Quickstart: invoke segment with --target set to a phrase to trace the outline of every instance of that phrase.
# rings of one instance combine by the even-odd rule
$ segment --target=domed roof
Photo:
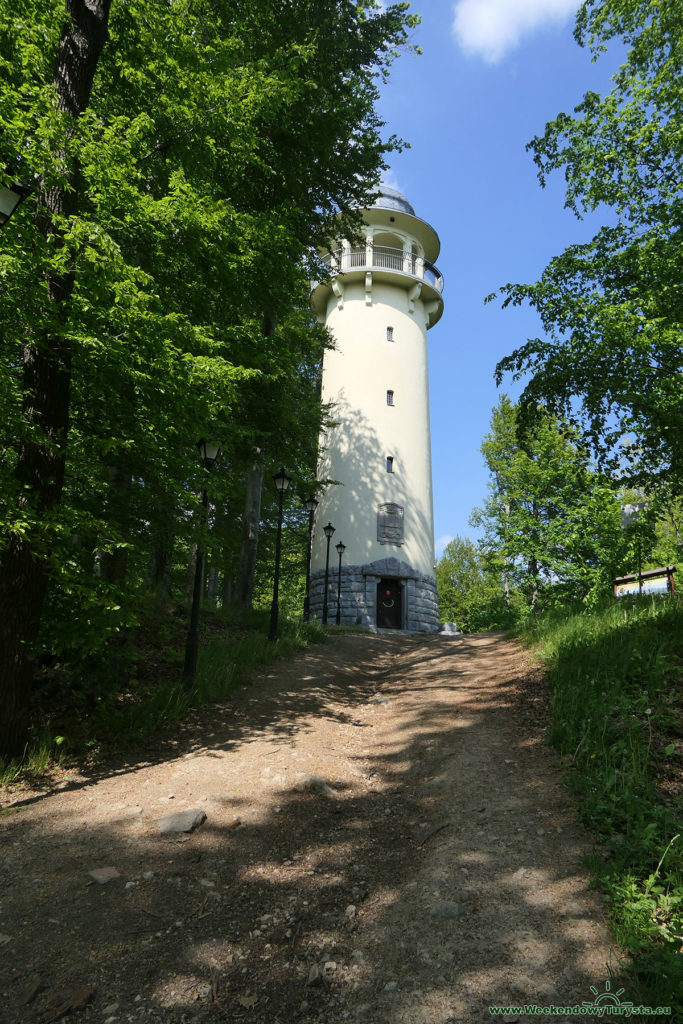
[[[388,185],[384,182],[381,182],[379,187],[380,195],[373,205],[373,208],[387,209],[405,213],[415,217],[414,209],[405,196],[398,190]]]

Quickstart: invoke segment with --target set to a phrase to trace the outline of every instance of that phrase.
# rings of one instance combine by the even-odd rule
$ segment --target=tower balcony
[[[442,297],[444,282],[443,277],[437,267],[421,256],[386,246],[376,245],[353,248],[340,248],[321,256],[321,262],[329,269],[330,282],[311,282],[311,306],[318,315],[325,316],[330,288],[337,293],[336,283],[366,275],[366,290],[373,278],[379,281],[388,279],[394,284],[402,285],[409,291],[420,294],[425,302],[430,304],[429,327],[440,318],[443,307]]]
[[[331,274],[345,273],[356,269],[369,270],[388,270],[403,273],[426,282],[441,294],[443,290],[443,277],[436,267],[423,258],[412,254],[407,254],[403,250],[382,246],[352,248],[347,250],[339,249],[322,257],[322,261],[330,270]]]

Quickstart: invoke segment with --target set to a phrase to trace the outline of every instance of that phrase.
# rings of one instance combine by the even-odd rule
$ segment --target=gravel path
[[[582,859],[590,849],[552,752],[544,743],[546,691],[517,646],[496,634],[452,638],[354,634],[341,636],[268,669],[230,703],[197,713],[174,741],[90,775],[71,773],[62,790],[11,806],[0,818],[0,1020],[14,1024],[47,1024],[62,1017],[112,1024],[197,1021],[303,1024],[441,1024],[492,1020],[488,1006],[527,1003],[574,1005],[602,993],[617,954],[609,944],[601,901],[590,891]],[[207,820],[191,834],[161,835],[160,818],[188,808],[203,811]],[[88,872],[113,867],[115,876],[100,882]],[[514,1013],[496,1019],[526,1019]]]

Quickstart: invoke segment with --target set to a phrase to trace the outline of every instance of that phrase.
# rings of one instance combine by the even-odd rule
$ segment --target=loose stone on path
[[[88,872],[89,876],[91,877],[100,884],[104,884],[121,876],[117,869],[112,866],[106,867],[94,869]]]
[[[177,812],[166,815],[161,818],[159,822],[159,829],[162,834],[172,834],[191,833],[207,819],[204,810],[190,809],[185,811]]]

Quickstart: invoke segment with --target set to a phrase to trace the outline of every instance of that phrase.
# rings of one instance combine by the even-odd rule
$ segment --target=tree
[[[66,10],[38,0],[21,7],[0,0],[0,126],[9,177],[37,183],[37,191],[0,238],[0,273],[7,286],[0,297],[0,410],[3,424],[0,499],[2,578],[0,593],[0,756],[20,754],[25,745],[34,647],[49,581],[51,609],[63,608],[92,644],[135,614],[134,581],[146,576],[152,546],[145,533],[188,541],[200,473],[192,449],[201,434],[221,439],[231,471],[214,476],[215,500],[235,510],[252,447],[277,437],[278,459],[298,461],[313,420],[320,422],[312,383],[323,335],[301,312],[306,302],[311,246],[325,239],[337,210],[350,230],[356,220],[351,208],[368,203],[386,154],[399,143],[383,139],[375,108],[377,75],[385,75],[415,20],[403,2],[384,7],[371,0],[309,0],[238,2],[125,3],[110,10],[108,0],[68,0]],[[283,325],[265,344],[261,329],[264,313]],[[287,408],[306,394],[299,419]]]
[[[508,371],[516,378],[529,375],[521,400],[522,422],[532,421],[538,407],[545,407],[579,421],[602,464],[628,468],[632,482],[644,482],[656,475],[677,495],[683,483],[683,291],[683,150],[680,144],[680,126],[683,119],[683,27],[678,0],[587,0],[579,11],[574,38],[591,48],[595,60],[611,40],[621,39],[628,48],[627,58],[614,77],[610,94],[586,93],[572,116],[562,112],[530,144],[543,186],[549,173],[563,168],[566,182],[566,205],[580,217],[583,212],[606,208],[611,218],[589,243],[571,246],[550,262],[537,283],[504,287],[504,305],[528,303],[538,311],[547,339],[532,339],[497,364],[498,383]],[[621,442],[635,438],[638,461],[630,462]]]
[[[48,564],[36,520],[49,519],[61,499],[66,463],[66,450],[69,426],[72,344],[67,330],[68,310],[76,278],[65,250],[68,221],[77,214],[79,162],[70,152],[80,119],[88,108],[92,89],[108,30],[110,0],[67,0],[66,16],[57,44],[50,84],[52,173],[39,176],[35,218],[36,240],[46,254],[41,268],[49,316],[42,317],[23,346],[22,417],[24,426],[16,454],[13,493],[17,515],[0,555],[0,677],[2,681],[2,701],[0,707],[0,751],[22,752],[28,725],[28,699],[32,673],[30,653],[37,635],[48,579]]]
[[[456,536],[447,545],[436,566],[436,577],[441,620],[455,622],[460,630],[466,633],[511,625],[512,619],[505,604],[500,575],[485,553],[469,539]]]
[[[575,430],[539,408],[522,442],[518,435],[519,409],[504,394],[492,414],[492,429],[482,442],[482,451],[491,475],[489,495],[483,508],[473,511],[472,523],[485,529],[483,545],[503,582],[507,596],[515,591],[523,593],[527,607],[535,611],[545,602],[575,597],[590,601],[607,591],[622,561],[626,545],[620,529],[620,502],[615,484],[592,468],[588,452]]]
[[[665,501],[664,505],[659,510],[659,515],[655,530],[656,536],[656,546],[652,556],[658,567],[668,564],[675,564],[681,568],[681,557],[683,553],[683,497],[670,501]]]

